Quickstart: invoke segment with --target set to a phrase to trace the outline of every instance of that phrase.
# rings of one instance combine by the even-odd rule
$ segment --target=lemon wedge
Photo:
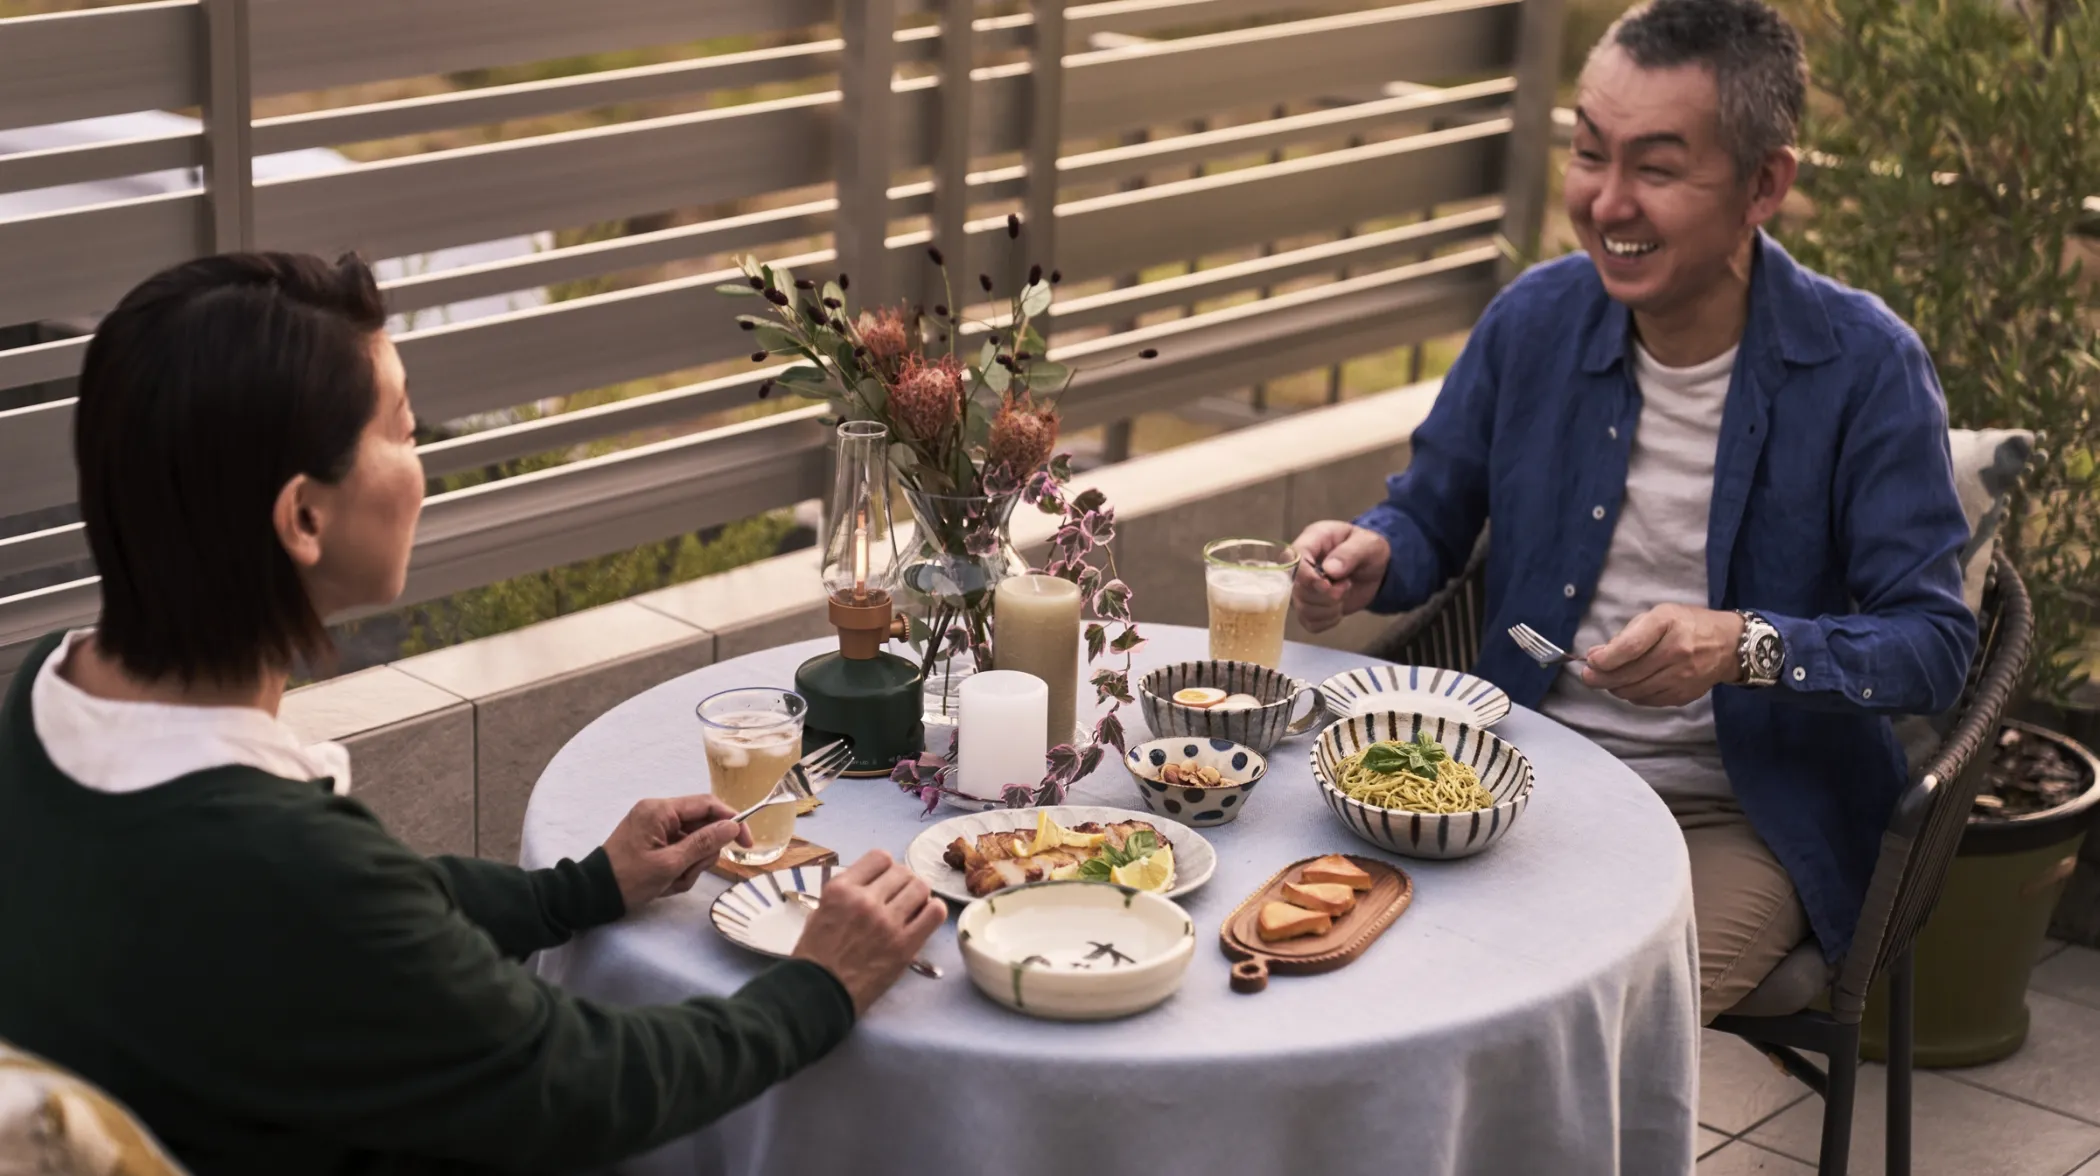
[[[1030,855],[1065,846],[1067,836],[1074,836],[1066,831],[1045,812],[1039,811],[1035,837],[1029,851]]]
[[[1142,859],[1113,869],[1110,876],[1115,883],[1143,891],[1166,892],[1173,878],[1174,862],[1172,848],[1164,846]]]
[[[1205,687],[1190,687],[1176,692],[1171,699],[1178,704],[1200,709],[1208,709],[1226,700],[1228,696],[1226,692],[1220,689]]]
[[[1050,880],[1072,880],[1080,877],[1080,865],[1077,861],[1053,869],[1048,876]]]
[[[1106,837],[1103,833],[1085,833],[1062,830],[1062,845],[1067,848],[1086,849],[1097,847],[1105,841]]]

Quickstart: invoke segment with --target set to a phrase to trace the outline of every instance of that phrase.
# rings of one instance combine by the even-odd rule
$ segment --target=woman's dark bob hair
[[[130,292],[102,322],[86,351],[74,435],[80,507],[103,593],[97,645],[137,679],[245,685],[266,667],[280,669],[333,652],[326,630],[274,528],[273,507],[283,486],[298,473],[334,484],[349,474],[377,399],[373,343],[387,316],[372,271],[352,256],[331,265],[317,257],[281,253],[236,253],[188,261],[153,276]]]

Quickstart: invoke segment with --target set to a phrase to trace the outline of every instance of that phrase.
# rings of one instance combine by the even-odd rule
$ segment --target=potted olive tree
[[[2100,130],[2091,113],[2100,97],[2100,8],[2068,0],[1807,0],[1797,8],[1815,79],[1802,186],[1810,208],[1784,226],[1790,249],[1811,267],[1877,295],[1917,329],[1936,365],[1957,428],[2023,430],[2036,440],[2032,457],[2004,505],[1998,537],[2033,597],[2037,632],[2025,694],[2061,728],[2084,680],[2083,651],[2100,585],[2099,417],[2088,410],[2100,364],[2089,282],[2079,264],[2092,249],[2085,200],[2100,193]],[[1963,1064],[2009,1053],[2025,1038],[2024,992],[2035,954],[2085,838],[2096,795],[2093,755],[2059,731],[2008,721],[1940,903],[1918,945],[1918,1063]],[[2089,944],[2100,937],[2100,873],[2080,883],[2063,916]]]

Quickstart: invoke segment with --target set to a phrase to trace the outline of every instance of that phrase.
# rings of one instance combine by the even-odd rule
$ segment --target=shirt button
[[[1608,434],[1610,438],[1616,440],[1619,432],[1616,426],[1608,427]]]
[[[1601,520],[1605,518],[1606,510],[1602,505],[1592,507],[1591,516],[1594,520]]]
[[[1575,585],[1571,583],[1564,585],[1563,592],[1564,597],[1572,599],[1577,594],[1577,589]]]
[[[1807,675],[1804,667],[1796,666],[1792,672],[1793,679],[1797,682],[1804,681]]]
[[[1862,699],[1871,699],[1873,695],[1872,687],[1862,688],[1861,695]]]

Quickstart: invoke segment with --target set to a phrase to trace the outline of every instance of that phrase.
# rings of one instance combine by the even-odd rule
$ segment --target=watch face
[[[1779,673],[1782,657],[1779,638],[1775,633],[1768,632],[1759,635],[1753,644],[1751,654],[1753,665],[1759,677],[1774,677]]]

